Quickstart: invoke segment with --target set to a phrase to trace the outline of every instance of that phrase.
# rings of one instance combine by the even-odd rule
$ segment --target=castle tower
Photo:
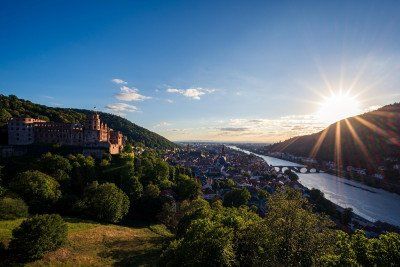
[[[88,117],[87,123],[86,121],[86,126],[85,128],[89,130],[100,130],[101,128],[101,124],[99,114],[95,113]]]

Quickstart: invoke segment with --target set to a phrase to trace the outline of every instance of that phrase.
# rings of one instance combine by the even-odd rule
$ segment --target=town
[[[212,201],[218,199],[223,200],[227,193],[235,189],[245,189],[251,194],[247,205],[261,216],[264,216],[268,208],[267,195],[272,194],[280,188],[287,186],[301,191],[302,195],[307,198],[312,202],[312,195],[319,190],[313,189],[311,190],[299,183],[297,175],[288,168],[279,169],[269,165],[261,158],[253,154],[246,154],[222,144],[208,143],[185,143],[182,148],[167,151],[164,155],[164,159],[170,164],[183,166],[190,169],[198,181],[201,182],[203,195],[206,200]],[[345,230],[350,231],[357,229],[364,229],[369,236],[375,236],[387,227],[393,227],[389,225],[384,225],[380,222],[373,223],[353,213],[350,209],[346,209],[334,204],[328,200],[322,199],[331,207],[329,214],[338,225]],[[345,216],[350,216],[348,220],[344,221],[341,219]],[[321,203],[312,203],[318,205]],[[316,201],[323,201],[319,199]]]

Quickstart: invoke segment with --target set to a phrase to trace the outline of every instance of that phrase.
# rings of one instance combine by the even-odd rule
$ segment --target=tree
[[[347,225],[351,222],[352,216],[352,208],[345,208],[341,214],[341,220],[342,224]]]
[[[53,251],[65,244],[67,240],[67,225],[60,216],[55,214],[51,215],[46,214],[44,215],[37,215],[22,222],[20,226],[13,230],[12,237],[9,246],[9,251],[13,259],[24,262],[41,258],[46,252]]]
[[[97,185],[95,184],[86,190],[84,197],[84,204],[85,213],[91,217],[101,221],[111,222],[114,223],[118,222],[128,213],[130,204],[128,196],[120,189],[112,183],[104,183],[106,184]]]
[[[11,189],[17,193],[26,201],[30,208],[34,211],[44,211],[54,204],[61,196],[61,192],[59,189],[59,183],[52,177],[39,171],[26,171],[16,176],[15,180],[11,181]]]
[[[142,195],[143,191],[143,187],[141,183],[139,181],[137,177],[133,176],[125,178],[122,182],[121,187],[121,188],[124,192],[129,198],[131,202],[131,203],[139,199]]]
[[[127,143],[124,147],[123,152],[126,153],[133,153],[133,146],[129,143]]]
[[[14,198],[6,197],[0,199],[0,220],[7,220],[14,219],[22,217],[26,217],[28,214],[28,207],[23,200]]]
[[[160,196],[160,190],[157,185],[151,183],[146,186],[144,190],[143,195],[138,201],[136,206],[136,210],[146,219],[150,220],[154,220],[159,213],[161,212],[163,204],[162,200]]]
[[[69,175],[72,169],[72,167],[68,159],[63,157],[59,155],[55,155],[49,152],[47,153],[42,155],[40,159],[39,160],[38,164],[41,171],[53,177],[64,187],[70,186],[69,185],[70,176]]]
[[[334,253],[327,253],[321,257],[320,263],[324,266],[357,266],[356,254],[353,249],[349,236],[345,232],[341,231],[337,231],[336,241],[334,245]]]
[[[351,237],[352,248],[355,253],[356,258],[357,262],[363,266],[373,266],[374,261],[372,249],[372,243],[365,235],[364,231],[360,230],[356,230],[354,234]]]
[[[397,266],[400,261],[400,234],[394,233],[386,233],[379,236],[379,238],[375,238],[371,240],[372,244],[371,243],[372,249],[371,248],[372,253],[375,266]]]
[[[90,156],[86,157],[81,154],[71,155],[69,157],[70,163],[72,167],[71,176],[71,186],[74,193],[78,195],[82,195],[86,186],[91,182],[95,180],[95,163],[94,159]]]
[[[178,175],[177,180],[175,191],[177,195],[180,200],[189,199],[194,199],[198,197],[196,196],[199,196],[201,192],[201,188],[199,183],[194,179],[189,177],[189,176],[183,174],[179,174],[181,175]]]
[[[269,197],[268,202],[268,212],[262,224],[268,229],[268,246],[264,248],[268,257],[264,260],[272,265],[294,266],[292,265],[311,265],[318,261],[320,257],[330,250],[334,234],[331,228],[333,224],[330,220],[323,216],[313,213],[306,199],[302,197],[300,192],[296,190],[288,188],[284,188]]]
[[[288,175],[289,179],[294,182],[297,181],[298,181],[299,178],[297,174],[291,170],[289,169],[288,169],[284,171],[284,174]]]
[[[231,229],[208,219],[199,219],[192,222],[184,238],[173,241],[167,250],[163,253],[161,261],[162,264],[170,266],[233,266],[235,262],[235,256],[233,248],[233,233]]]
[[[233,190],[225,194],[223,202],[224,206],[229,207],[238,207],[242,205],[247,205],[248,201],[250,200],[251,196],[250,192],[246,189],[233,189]]]
[[[68,174],[71,171],[72,167],[68,159],[63,157],[60,155],[55,155],[49,152],[47,153],[42,155],[40,159],[39,160],[39,165],[42,171],[50,175],[53,175],[58,173],[58,171],[62,171]]]

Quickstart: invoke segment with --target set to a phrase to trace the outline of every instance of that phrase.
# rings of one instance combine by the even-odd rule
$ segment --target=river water
[[[353,212],[371,221],[375,221],[380,220],[400,227],[400,195],[383,190],[375,188],[356,182],[325,173],[310,173],[306,174],[298,173],[299,177],[299,182],[306,187],[310,189],[315,188],[321,190],[327,199],[344,208],[349,207],[353,209]],[[269,165],[276,166],[301,166],[299,164],[267,156],[252,153],[264,159]],[[250,154],[251,152],[232,146],[228,147]]]

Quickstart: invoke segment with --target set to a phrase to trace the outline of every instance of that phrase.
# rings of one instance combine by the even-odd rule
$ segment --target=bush
[[[247,189],[233,189],[233,190],[225,194],[223,202],[223,205],[227,207],[239,207],[243,205],[247,205],[247,204],[251,197],[251,195]]]
[[[58,214],[46,215],[38,215],[23,221],[19,227],[13,230],[12,238],[9,244],[9,251],[10,255],[14,260],[22,262],[30,261],[40,259],[46,252],[53,251],[65,244],[67,240],[67,225]]]
[[[98,220],[103,221],[115,223],[118,222],[128,213],[130,204],[128,196],[120,189],[116,185],[112,183],[106,183],[99,185],[95,184],[86,190],[83,204],[87,215]]]
[[[195,199],[201,192],[201,187],[199,183],[194,179],[190,178],[189,176],[180,174],[177,179],[177,183],[175,191],[177,195],[180,200],[189,199]]]
[[[0,219],[3,220],[7,220],[14,219],[22,217],[26,217],[28,214],[28,207],[23,200],[6,197],[1,199],[0,200]]]
[[[61,191],[59,189],[59,183],[52,177],[39,171],[27,171],[17,175],[15,180],[11,184],[11,188],[23,198],[31,208],[35,211],[45,211],[51,206],[59,199],[61,195]]]

